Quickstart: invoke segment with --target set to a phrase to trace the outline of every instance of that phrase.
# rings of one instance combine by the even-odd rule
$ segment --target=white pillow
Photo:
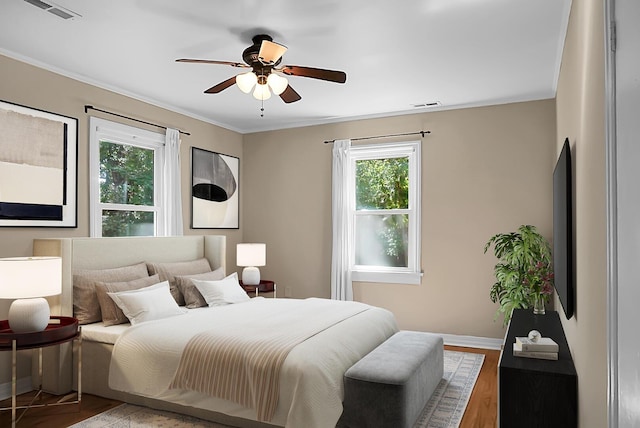
[[[166,281],[144,288],[119,292],[111,292],[107,293],[121,309],[132,325],[147,321],[165,318],[186,313],[188,309],[180,308],[170,293],[169,282]]]
[[[238,282],[237,273],[234,273],[221,280],[215,281],[209,281],[194,279],[191,280],[210,307],[238,303],[250,300],[250,298]]]

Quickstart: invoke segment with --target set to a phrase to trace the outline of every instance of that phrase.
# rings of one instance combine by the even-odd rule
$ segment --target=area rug
[[[443,378],[425,407],[413,428],[458,428],[484,361],[484,354],[478,354],[444,350],[444,371]]]
[[[484,360],[484,355],[454,351],[444,350],[444,373],[443,378],[416,423],[414,428],[458,428]],[[71,428],[138,428],[149,427],[194,428],[229,428],[228,426],[205,421],[199,419],[170,412],[157,410],[128,404],[123,404],[72,426]]]

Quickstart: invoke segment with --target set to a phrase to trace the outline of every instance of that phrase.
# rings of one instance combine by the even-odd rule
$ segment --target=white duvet
[[[183,349],[193,335],[212,329],[223,329],[241,335],[247,324],[258,331],[271,314],[285,314],[302,301],[291,299],[274,299],[254,298],[247,302],[219,307],[191,310],[185,315],[134,325],[122,334],[114,346],[108,383],[112,389],[220,412],[234,416],[255,420],[256,412],[232,402],[190,391],[169,388],[178,367]],[[271,423],[285,427],[334,428],[342,412],[343,374],[353,364],[398,330],[395,319],[389,311],[355,302],[332,302],[341,305],[363,305],[367,309],[317,334],[298,345],[289,353],[282,367],[279,386],[280,394],[276,411]],[[290,328],[294,329],[305,319],[291,319]]]

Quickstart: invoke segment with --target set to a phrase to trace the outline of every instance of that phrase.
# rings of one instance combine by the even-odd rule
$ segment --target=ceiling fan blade
[[[329,81],[340,83],[346,83],[346,73],[339,71],[300,66],[286,65],[277,70],[287,75],[306,77]]]
[[[236,76],[234,76],[210,88],[203,92],[210,94],[217,93],[218,93],[225,89],[226,89],[236,83]]]
[[[198,59],[186,59],[176,59],[175,62],[196,63],[213,64],[224,65],[228,65],[233,67],[244,68],[251,68],[247,65],[242,63],[225,61],[210,60]]]
[[[260,49],[258,54],[258,58],[261,63],[265,65],[273,65],[279,61],[283,54],[287,51],[287,47],[283,45],[267,40],[263,40],[261,44]]]
[[[282,100],[286,103],[292,103],[300,100],[302,98],[301,97],[289,84],[284,91],[279,95]]]

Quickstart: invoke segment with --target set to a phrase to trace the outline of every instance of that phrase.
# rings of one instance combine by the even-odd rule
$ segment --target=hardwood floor
[[[481,353],[485,355],[484,362],[460,425],[460,428],[493,428],[497,426],[497,368],[500,352],[499,350],[493,350],[445,346],[445,349],[473,353]]]
[[[480,353],[486,356],[480,373],[464,415],[460,428],[492,428],[496,427],[497,405],[497,365],[500,351],[480,349],[445,346],[445,349],[467,352]],[[34,427],[51,428],[64,428],[121,404],[121,402],[87,394],[83,394],[81,408],[78,412],[78,405],[68,405],[44,408],[30,409],[16,426],[19,428],[30,428]],[[11,410],[0,412],[0,427],[11,427]],[[19,397],[19,403],[29,402],[30,394],[25,394]],[[43,398],[43,402],[54,402],[57,397],[47,395]],[[10,399],[0,402],[0,407],[11,407]]]
[[[69,426],[121,404],[120,401],[108,399],[83,393],[81,407],[79,410],[77,404],[73,404],[57,406],[52,407],[29,409],[15,426],[18,428],[36,427],[49,428],[65,428]],[[5,410],[0,413],[0,427],[7,428],[11,427],[11,410]],[[18,397],[18,404],[27,404],[31,399],[34,393],[27,393]],[[47,394],[43,394],[41,403],[47,403],[56,402],[58,397]],[[0,403],[2,408],[11,406],[11,400],[5,400]],[[18,418],[21,414],[22,410],[17,410]]]

